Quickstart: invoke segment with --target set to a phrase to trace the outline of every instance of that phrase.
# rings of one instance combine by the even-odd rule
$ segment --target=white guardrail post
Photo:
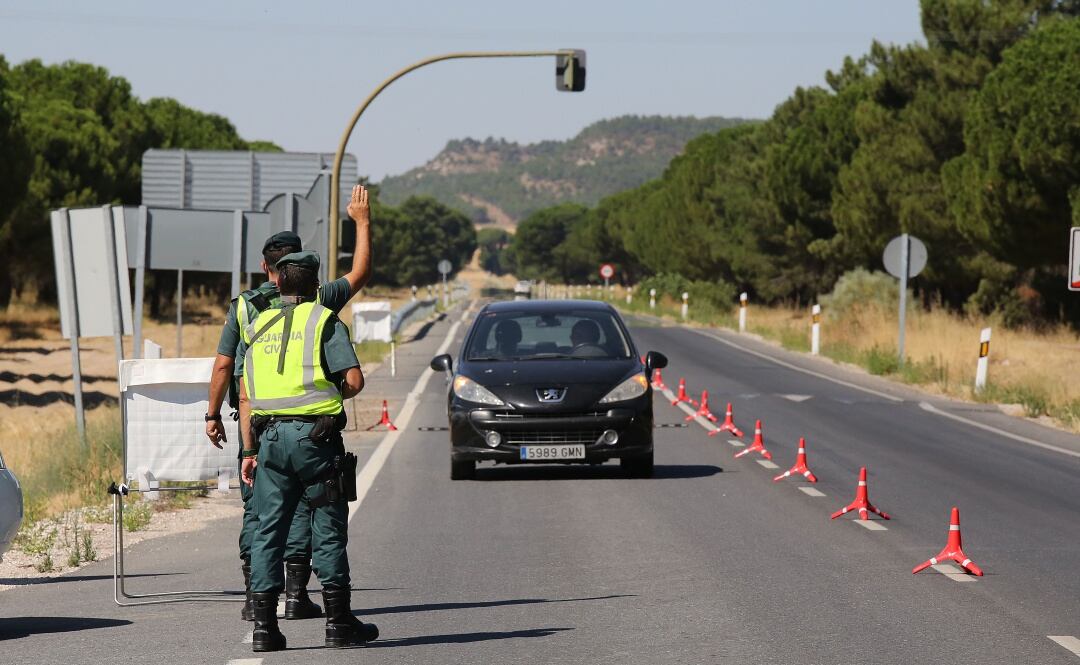
[[[654,310],[656,305],[655,297],[656,295],[656,289],[651,287],[650,292],[650,299],[649,306],[651,310]]]
[[[741,333],[746,332],[747,322],[747,314],[748,294],[743,291],[740,295],[739,326],[739,332]]]
[[[683,302],[681,308],[681,318],[685,321],[688,316],[688,299],[689,295],[688,292],[683,292],[681,295]]]
[[[991,328],[988,327],[981,330],[979,352],[975,382],[975,392],[978,393],[982,392],[986,386],[988,367],[988,357],[990,345],[991,333]]]
[[[811,351],[812,355],[820,355],[820,330],[821,308],[820,304],[815,304],[812,308]]]

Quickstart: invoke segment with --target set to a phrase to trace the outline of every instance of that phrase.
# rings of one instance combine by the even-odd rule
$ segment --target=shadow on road
[[[11,639],[16,639],[38,634],[60,633],[118,627],[132,624],[129,620],[85,617],[16,617],[14,618],[0,618],[0,641]]]
[[[510,631],[492,631],[411,637],[382,640],[370,643],[364,648],[387,648],[409,646],[445,644],[458,644],[521,638],[533,638],[550,636],[560,632],[572,630],[572,628],[545,628],[541,629],[530,629]]]
[[[620,598],[633,597],[633,594],[617,594],[604,596],[561,599],[554,599],[532,598],[491,601],[435,603],[359,609],[353,613],[359,616],[416,612],[468,609],[534,604],[563,603],[607,600]]]
[[[0,585],[21,586],[27,586],[71,582],[83,582],[107,580],[113,580],[113,574],[106,575],[78,575],[47,577],[25,578],[0,578]],[[149,573],[145,574],[127,574],[124,576],[128,579],[146,577],[155,577],[188,574],[186,573]]]
[[[447,314],[441,313],[435,318],[425,323],[412,338],[402,344],[410,344],[422,340],[430,331],[435,324],[445,319]]]
[[[477,479],[487,481],[565,480],[606,479],[625,479],[627,474],[619,467],[612,464],[593,466],[506,466],[478,468]],[[653,479],[684,479],[708,477],[724,472],[722,468],[714,465],[658,465],[654,467]]]

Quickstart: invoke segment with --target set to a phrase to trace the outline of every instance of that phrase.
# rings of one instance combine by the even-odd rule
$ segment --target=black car
[[[435,356],[430,366],[452,377],[448,398],[448,412],[451,437],[451,479],[475,478],[476,462],[485,460],[510,464],[533,463],[600,463],[615,458],[632,477],[650,477],[653,470],[653,425],[651,372],[668,364],[661,353],[649,352],[641,361],[620,315],[606,302],[561,300],[488,303],[478,314],[462,346],[455,373],[450,355]]]

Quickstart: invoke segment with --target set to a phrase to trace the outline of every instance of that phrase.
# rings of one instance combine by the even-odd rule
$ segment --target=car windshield
[[[630,348],[621,326],[610,312],[589,310],[569,310],[543,313],[516,311],[488,312],[480,316],[470,342],[466,356],[470,361],[537,360],[571,358],[578,359],[626,359],[630,357]]]

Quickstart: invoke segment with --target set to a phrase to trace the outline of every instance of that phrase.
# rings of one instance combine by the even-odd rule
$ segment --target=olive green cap
[[[273,249],[290,248],[295,248],[296,252],[302,250],[302,244],[298,235],[291,231],[283,231],[270,236],[264,243],[263,252]]]
[[[306,269],[318,272],[320,265],[320,259],[317,252],[309,250],[305,250],[288,254],[279,259],[275,266],[278,271],[282,270],[284,266],[294,264]]]

